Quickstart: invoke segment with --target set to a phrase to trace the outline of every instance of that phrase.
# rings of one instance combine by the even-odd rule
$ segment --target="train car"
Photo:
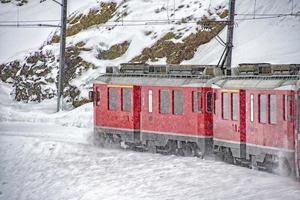
[[[106,143],[113,144],[117,144],[122,141],[126,141],[132,143],[138,142],[140,135],[140,87],[132,84],[125,83],[117,78],[114,79],[114,83],[111,83],[109,76],[102,76],[99,82],[94,84],[93,89],[94,99],[93,97],[94,109],[94,129],[95,143],[99,145],[103,145]]]
[[[141,87],[142,104],[141,115],[141,139],[148,148],[153,152],[159,152],[169,154],[193,155],[200,156],[211,151],[212,145],[212,138],[213,134],[212,129],[212,108],[213,96],[210,87],[205,87],[208,79],[204,78],[199,79],[187,78],[182,79],[168,80],[161,79]]]
[[[299,148],[297,145],[299,139],[296,134],[295,128],[296,122],[296,110],[299,110],[296,100],[295,89],[300,76],[286,75],[278,75],[268,74],[273,71],[269,69],[264,69],[260,75],[254,76],[249,76],[225,77],[215,81],[213,85],[216,96],[216,113],[214,117],[214,151],[218,154],[225,160],[232,163],[250,164],[250,166],[270,171],[278,170],[287,174],[299,172],[299,159]],[[277,72],[279,71],[277,66]]]
[[[122,66],[120,70],[113,68],[108,68],[108,72],[98,78],[93,87],[95,141],[100,144],[110,143],[115,144],[121,143],[130,148],[138,149],[169,154],[194,155],[199,156],[212,151],[212,138],[213,134],[212,129],[213,96],[211,88],[206,85],[211,76],[198,73],[201,71],[207,74],[216,73],[211,67],[203,66],[186,66],[182,68],[173,65],[167,66],[166,65],[156,66],[129,64]]]

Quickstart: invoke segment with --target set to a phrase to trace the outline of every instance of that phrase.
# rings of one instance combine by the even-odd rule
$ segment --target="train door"
[[[295,128],[295,160],[296,166],[294,167],[298,170],[296,170],[296,174],[297,178],[300,178],[300,87],[296,93],[295,98],[296,96],[295,101],[296,105],[295,106],[295,116],[296,114],[295,123],[296,121]]]
[[[97,119],[97,115],[98,117],[97,113],[99,112],[100,106],[100,89],[99,85],[94,85],[93,87],[93,91],[90,91],[89,94],[89,98],[93,103],[93,113],[94,125],[96,125]]]

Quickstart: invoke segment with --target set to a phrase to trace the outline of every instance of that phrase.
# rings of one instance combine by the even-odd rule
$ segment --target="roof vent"
[[[271,64],[267,63],[240,63],[238,69],[240,75],[271,75],[272,71],[271,68]]]

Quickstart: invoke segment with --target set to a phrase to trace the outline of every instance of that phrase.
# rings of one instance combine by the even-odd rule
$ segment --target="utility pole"
[[[225,66],[226,66],[226,75],[231,75],[231,67],[232,57],[233,39],[234,22],[235,10],[235,0],[229,0],[229,17],[228,21],[227,36],[227,48],[228,54],[227,54]]]
[[[58,86],[58,89],[57,94],[58,92],[57,101],[57,111],[58,113],[61,109],[62,110],[63,97],[64,83],[64,74],[65,60],[65,56],[66,38],[66,34],[67,14],[67,0],[62,0],[61,7],[61,22],[60,41],[60,47],[59,66]]]

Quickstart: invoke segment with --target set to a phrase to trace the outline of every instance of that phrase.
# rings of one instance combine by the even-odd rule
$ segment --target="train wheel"
[[[182,150],[183,148],[183,152],[184,156],[193,156],[193,148],[191,143],[184,143]]]
[[[196,143],[192,143],[192,155],[196,157],[203,158],[203,155],[201,151]]]
[[[166,151],[169,155],[170,154],[176,155],[177,153],[177,141],[172,140],[168,140],[167,144],[166,145]]]
[[[225,148],[224,151],[224,162],[231,164],[234,164],[234,157],[233,157],[230,149],[229,148]]]

